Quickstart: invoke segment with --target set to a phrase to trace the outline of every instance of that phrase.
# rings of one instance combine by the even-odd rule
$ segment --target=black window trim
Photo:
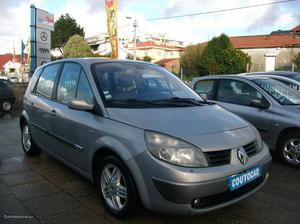
[[[216,90],[215,101],[226,103],[242,106],[251,107],[250,105],[239,104],[237,103],[222,101],[218,99],[219,87],[221,81],[224,80],[238,81],[243,82],[247,84],[253,88],[261,94],[263,98],[263,101],[267,103],[268,107],[267,109],[269,109],[271,105],[270,101],[269,100],[261,90],[260,92],[260,89],[255,88],[253,85],[244,80],[237,79],[224,77],[224,78],[217,79],[218,82]]]

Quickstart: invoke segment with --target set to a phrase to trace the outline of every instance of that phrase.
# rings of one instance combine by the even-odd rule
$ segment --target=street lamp
[[[137,21],[138,20],[134,19],[133,28],[134,26],[134,48],[133,59],[136,60],[136,52],[137,38]],[[127,15],[126,19],[130,19],[130,20],[133,18],[128,16]]]

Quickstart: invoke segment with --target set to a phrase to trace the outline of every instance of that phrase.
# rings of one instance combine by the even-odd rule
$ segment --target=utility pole
[[[133,39],[134,43],[134,48],[133,59],[136,60],[136,52],[137,38],[137,25],[138,27],[137,22],[137,21],[135,18],[134,20],[133,26],[134,30],[134,41]],[[130,20],[133,18],[129,16],[128,16],[125,18]]]
[[[137,21],[135,18],[133,26],[134,28],[134,55],[133,59],[136,60],[136,52],[137,38]]]

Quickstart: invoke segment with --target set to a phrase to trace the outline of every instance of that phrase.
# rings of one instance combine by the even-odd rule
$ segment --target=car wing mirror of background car
[[[251,99],[250,106],[253,107],[254,107],[262,109],[266,109],[270,106],[265,103],[259,100],[253,99],[252,101]]]

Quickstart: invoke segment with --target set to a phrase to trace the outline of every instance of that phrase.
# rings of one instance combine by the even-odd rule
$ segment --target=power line
[[[273,5],[278,4],[291,2],[296,0],[282,0],[284,1],[279,1],[267,3],[261,4],[251,5],[240,7],[225,9],[210,11],[194,13],[180,15],[174,16],[170,16],[154,18],[146,19],[146,21],[151,21],[164,20],[178,18],[194,16],[210,14],[224,12],[238,10],[247,9],[252,8],[265,6],[269,5]]]

